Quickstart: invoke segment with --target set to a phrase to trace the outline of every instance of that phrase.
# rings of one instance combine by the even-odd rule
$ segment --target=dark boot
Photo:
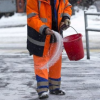
[[[65,95],[65,91],[63,90],[58,89],[50,91],[50,94],[59,95]]]

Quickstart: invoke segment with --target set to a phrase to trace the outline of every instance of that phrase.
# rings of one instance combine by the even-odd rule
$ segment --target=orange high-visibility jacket
[[[30,54],[33,54],[39,56],[43,56],[47,54],[49,48],[50,42],[50,35],[44,35],[43,32],[44,28],[49,27],[51,30],[52,26],[52,11],[50,3],[50,0],[28,0],[27,3],[27,19],[28,29],[27,44],[27,49],[29,50]],[[57,0],[56,5],[57,12],[58,16],[58,31],[59,29],[59,28],[61,21],[63,17],[64,16],[68,16],[66,17],[70,18],[72,13],[71,6],[71,4],[67,1],[69,0]]]

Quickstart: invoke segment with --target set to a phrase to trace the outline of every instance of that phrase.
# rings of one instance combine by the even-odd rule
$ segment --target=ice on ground
[[[79,61],[70,61],[67,56],[65,52],[63,52],[62,57],[62,70],[61,77],[62,75],[61,82],[61,89],[65,90],[66,91],[66,95],[62,96],[52,95],[49,96],[48,100],[53,100],[51,99],[60,100],[100,100],[100,65],[99,67],[100,61],[100,53],[95,53],[91,52],[91,59],[89,60],[86,59],[86,56],[82,59]],[[33,58],[26,54],[15,54],[11,55],[9,54],[7,55],[0,55],[0,100],[39,100],[38,97],[38,95],[36,91],[36,80],[34,70]]]

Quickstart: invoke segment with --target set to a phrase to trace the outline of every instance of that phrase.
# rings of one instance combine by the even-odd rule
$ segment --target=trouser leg
[[[44,92],[48,91],[48,70],[46,69],[39,69],[41,68],[41,64],[45,63],[47,61],[48,57],[44,57],[43,59],[43,57],[39,57],[34,55],[33,57],[34,63],[34,68],[37,82],[37,90],[38,94],[40,94]],[[39,66],[38,67],[38,68],[35,67]]]
[[[60,89],[61,79],[61,68],[62,56],[60,56],[59,60],[52,66],[49,68],[49,87],[50,91],[58,89]]]

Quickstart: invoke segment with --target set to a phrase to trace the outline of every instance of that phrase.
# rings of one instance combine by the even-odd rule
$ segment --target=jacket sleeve
[[[71,10],[72,5],[67,1],[69,0],[66,0],[64,9],[63,16],[64,17],[69,18],[69,20],[72,14],[72,8]]]
[[[47,27],[40,19],[39,16],[39,11],[38,0],[27,0],[26,13],[27,11],[27,22],[28,26],[32,27],[34,29],[38,32],[42,34],[44,29]]]

